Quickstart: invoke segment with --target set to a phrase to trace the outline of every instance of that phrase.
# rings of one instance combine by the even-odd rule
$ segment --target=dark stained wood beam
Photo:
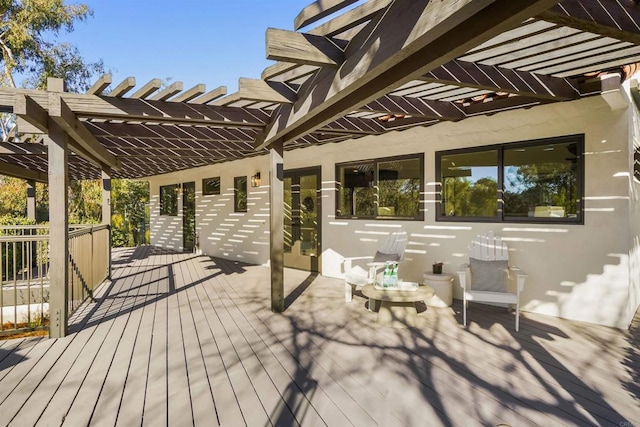
[[[348,42],[343,40],[333,39],[328,37],[283,30],[272,28],[268,28],[266,34],[266,57],[271,60],[282,61],[304,65],[311,65],[325,67],[339,67],[344,60],[344,49]]]
[[[313,23],[325,17],[330,15],[347,6],[356,2],[358,0],[318,0],[304,8],[296,17],[294,20],[294,28],[297,30]]]
[[[14,164],[5,162],[0,160],[0,175],[3,175],[27,180],[31,180],[43,183],[48,183],[48,178],[47,174],[34,170],[24,168]],[[0,159],[3,157],[0,155]]]
[[[516,96],[512,96],[510,97],[500,98],[484,102],[472,103],[462,108],[468,116],[471,116],[493,114],[504,111],[515,109],[530,107],[555,102],[551,100],[545,100],[537,98]]]
[[[329,123],[319,129],[318,132],[332,133],[337,134],[362,135],[376,135],[384,133],[385,129],[379,120],[354,117],[341,117],[332,122]]]
[[[22,143],[4,142],[0,142],[0,155],[33,154],[47,154],[47,149],[44,145],[40,144],[32,143]]]
[[[537,15],[538,19],[560,25],[569,27],[636,44],[640,44],[640,6],[637,1],[621,0],[566,0]]]
[[[503,92],[544,99],[559,100],[573,100],[580,96],[579,90],[566,79],[515,70],[502,67],[492,66],[460,60],[453,60],[431,71],[420,79],[424,81],[463,87],[469,87],[496,92]]]
[[[417,117],[406,117],[404,118],[400,118],[390,119],[386,121],[382,121],[386,131],[397,131],[402,130],[413,127],[420,126],[427,126],[435,124],[441,121],[437,119],[429,119]]]
[[[111,168],[118,169],[121,163],[110,153],[98,141],[71,110],[63,100],[61,94],[55,93],[49,93],[49,116],[62,128],[75,142],[72,147],[79,147],[78,154],[89,153],[92,158]]]
[[[345,53],[346,60],[338,70],[322,68],[315,77],[301,88],[298,100],[286,115],[276,114],[267,131],[265,141],[258,141],[257,148],[262,148],[278,140],[291,141],[317,129],[341,116],[386,94],[398,87],[456,58],[474,47],[538,14],[556,4],[557,0],[455,0],[446,1],[412,0],[396,0],[380,15],[370,21],[350,43]]]
[[[359,108],[358,111],[368,111],[389,114],[394,114],[409,115],[429,119],[449,120],[453,121],[462,120],[465,116],[461,109],[455,103],[451,102],[435,101],[417,98],[413,98],[404,96],[386,95]]]

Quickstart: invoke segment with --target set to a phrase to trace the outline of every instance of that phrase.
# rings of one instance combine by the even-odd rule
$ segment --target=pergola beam
[[[342,40],[332,39],[327,37],[309,34],[304,34],[292,31],[281,30],[273,28],[268,28],[266,34],[266,55],[267,59],[292,63],[325,67],[339,67],[344,60],[344,48],[348,43]]]
[[[194,104],[207,104],[213,101],[226,95],[227,93],[227,86],[220,86],[192,100],[188,101],[189,103]]]
[[[269,114],[259,110],[250,110],[234,107],[230,107],[192,103],[176,103],[126,98],[104,97],[90,95],[67,93],[61,93],[63,100],[79,118],[93,118],[111,120],[182,124],[187,125],[206,125],[228,127],[262,128],[271,119]],[[0,105],[7,105],[26,110],[25,101],[17,100],[16,95],[27,96],[36,102],[29,107],[39,107],[46,113],[49,101],[46,91],[6,88],[1,88],[0,93]],[[44,116],[40,117],[30,114],[30,123],[35,126],[32,120],[36,118],[37,128],[46,130],[40,121]]]
[[[265,141],[259,141],[256,148],[262,148],[278,140],[293,141],[351,111],[378,98],[396,88],[454,59],[474,47],[540,13],[557,3],[557,0],[460,0],[441,2],[425,0],[397,0],[389,6],[384,15],[371,20],[363,30],[352,40],[346,52],[346,60],[338,70],[323,68],[313,80],[302,87],[299,99],[286,115],[277,114],[267,131]]]
[[[183,90],[183,82],[175,82],[170,85],[149,98],[150,100],[159,101],[165,101]]]
[[[508,97],[496,99],[486,102],[472,103],[462,108],[468,116],[473,116],[487,114],[493,114],[499,112],[520,108],[524,108],[531,107],[552,102],[551,100],[545,100],[537,98],[518,96],[512,96]]]
[[[339,10],[345,7],[356,2],[358,0],[318,0],[303,9],[296,17],[294,20],[294,28],[297,30],[318,21],[319,20],[334,13]]]
[[[49,115],[77,144],[81,149],[81,151],[88,152],[92,157],[108,167],[118,169],[121,163],[103,146],[98,141],[78,119],[64,101],[61,95],[56,93],[49,93]]]
[[[203,84],[198,84],[178,95],[174,97],[169,100],[171,102],[187,102],[205,93],[207,87]]]
[[[562,2],[537,15],[538,19],[559,25],[569,27],[636,44],[640,44],[640,8],[636,1],[611,0],[563,0]]]
[[[229,105],[239,101],[244,101],[265,102],[285,104],[293,102],[294,93],[289,90],[285,91],[278,91],[266,81],[257,79],[239,78],[239,88],[237,92],[214,102],[214,105],[221,106]]]
[[[27,96],[21,93],[14,93],[13,108],[14,112],[17,116],[36,128],[43,133],[48,133],[48,112],[42,106],[29,96]]]
[[[162,83],[160,79],[154,78],[147,83],[138,90],[133,94],[132,93],[131,98],[138,99],[145,99],[150,95],[155,92],[161,87]]]
[[[361,5],[343,13],[328,21],[308,31],[309,34],[320,35],[332,37],[341,34],[358,26],[371,19],[372,17],[390,4],[392,0],[369,0]]]
[[[134,77],[127,77],[111,91],[109,92],[108,96],[115,97],[122,97],[128,92],[135,87],[136,81]]]
[[[41,154],[47,154],[47,149],[43,144],[27,143],[0,142],[0,155],[18,155]]]
[[[2,175],[28,180],[32,180],[37,182],[46,183],[48,182],[48,177],[46,173],[24,168],[14,164],[4,162],[0,160],[0,175]]]
[[[368,111],[389,114],[396,114],[407,115],[429,119],[433,119],[457,121],[465,118],[465,114],[452,102],[436,101],[402,96],[386,95],[357,109],[360,111]]]
[[[86,94],[95,95],[101,95],[104,90],[112,83],[112,74],[103,74],[86,92]]]
[[[453,60],[424,75],[419,79],[428,82],[463,87],[469,87],[496,92],[503,92],[560,101],[575,99],[579,97],[579,90],[566,79],[521,71],[496,66],[492,66],[460,60]]]

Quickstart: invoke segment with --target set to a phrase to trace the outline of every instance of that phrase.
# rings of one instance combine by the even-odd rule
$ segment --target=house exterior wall
[[[629,101],[630,106],[629,111],[630,136],[629,141],[629,183],[630,187],[629,191],[630,199],[629,210],[630,214],[629,233],[628,241],[629,247],[629,273],[630,281],[628,305],[628,316],[632,318],[640,305],[640,180],[634,177],[634,150],[640,150],[640,112],[634,103]]]
[[[198,237],[199,248],[204,254],[256,264],[265,264],[269,259],[269,236],[268,157],[261,156],[226,163],[166,174],[150,178],[150,221],[151,225],[150,244],[181,251],[183,247],[182,222],[182,193],[178,199],[178,216],[160,216],[159,191],[160,186],[194,181],[196,190],[196,233]],[[248,180],[247,212],[234,212],[234,177],[246,176]],[[202,195],[202,179],[221,177],[220,195]],[[257,171],[261,172],[262,183],[261,187],[251,187],[250,179]]]
[[[399,274],[404,280],[421,281],[423,273],[430,270],[432,262],[443,261],[445,272],[454,273],[460,263],[466,262],[467,246],[474,236],[491,229],[509,244],[511,261],[529,274],[521,300],[523,310],[618,327],[628,327],[635,302],[630,301],[630,282],[635,282],[637,299],[637,278],[630,280],[631,264],[638,270],[638,188],[636,182],[634,208],[629,207],[629,148],[631,137],[629,109],[613,110],[600,96],[567,103],[554,104],[467,119],[456,123],[443,123],[427,128],[415,128],[382,136],[369,136],[341,143],[306,148],[285,153],[285,169],[322,166],[322,275],[342,278],[342,258],[347,257],[371,257],[390,231],[403,227],[411,236]],[[435,151],[561,136],[585,134],[585,178],[584,225],[447,222],[435,220]],[[152,178],[152,244],[173,244],[164,229],[175,225],[173,220],[158,217],[157,195],[159,185],[195,180],[198,197],[197,227],[203,252],[211,255],[261,264],[267,263],[269,255],[268,222],[268,187],[250,190],[251,205],[246,215],[233,214],[233,178],[241,170],[250,176],[258,170],[262,171],[263,182],[268,182],[268,157],[264,156]],[[424,221],[335,219],[335,163],[418,153],[424,153],[425,167]],[[201,177],[221,176],[224,190],[221,196],[201,197]],[[634,243],[629,245],[632,216],[635,222]],[[461,294],[456,277],[453,297],[460,298]],[[630,246],[636,248],[630,264]]]

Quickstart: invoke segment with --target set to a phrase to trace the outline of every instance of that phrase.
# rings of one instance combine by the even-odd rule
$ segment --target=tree
[[[92,13],[86,4],[65,4],[63,0],[0,0],[0,11],[2,18],[0,25],[0,62],[2,69],[2,78],[0,82],[3,86],[33,88],[44,88],[48,77],[63,78],[70,92],[82,92],[90,87],[90,80],[94,74],[104,73],[104,66],[102,62],[91,63],[84,60],[75,46],[67,43],[51,41],[51,36],[57,36],[61,31],[71,32],[77,22],[85,21]],[[3,114],[0,124],[3,140],[7,139],[8,132],[15,122],[12,115]],[[17,77],[22,77],[24,81],[17,83]]]
[[[112,226],[113,242],[114,246],[122,246],[137,245],[146,243],[146,219],[148,215],[147,208],[149,201],[149,187],[148,182],[124,179],[112,180]]]
[[[0,216],[19,217],[26,217],[27,188],[27,181],[20,179],[0,175]],[[41,183],[36,183],[36,218],[37,222],[48,221],[48,189],[46,185]]]
[[[81,180],[77,181],[71,181],[69,189],[69,222],[72,224],[83,224],[100,223],[102,211],[102,188],[99,180]]]

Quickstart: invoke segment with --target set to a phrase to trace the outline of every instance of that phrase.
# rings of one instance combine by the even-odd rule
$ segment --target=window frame
[[[202,179],[202,194],[203,196],[216,195],[220,195],[221,193],[221,179],[218,175],[218,177],[206,178]],[[209,182],[214,182],[216,181],[218,182],[218,186],[217,191],[211,192],[207,192],[205,189],[207,188],[206,184]]]
[[[335,200],[335,219],[353,219],[405,221],[424,221],[425,217],[424,213],[425,211],[424,206],[425,170],[424,153],[415,153],[415,154],[365,159],[339,163],[335,163],[335,181],[336,185]],[[367,163],[373,163],[374,177],[373,186],[378,188],[378,164],[393,161],[405,161],[407,160],[418,160],[420,170],[419,203],[418,215],[413,217],[381,215],[377,214],[377,209],[374,209],[375,214],[371,216],[361,215],[344,215],[340,213],[340,192],[342,185],[340,181],[340,168]],[[376,201],[379,198],[376,192]]]
[[[160,216],[179,216],[179,210],[178,195],[180,187],[180,184],[170,184],[159,186],[160,212]],[[174,209],[168,210],[163,201],[163,188],[166,191],[171,191],[174,196],[172,204]]]
[[[234,178],[234,213],[243,213],[248,212],[248,176],[238,176]],[[238,204],[239,200],[238,194],[239,192],[238,187],[238,183],[242,181],[244,178],[245,192],[245,205],[244,209],[239,208]]]
[[[548,223],[584,225],[585,166],[585,134],[580,134],[528,140],[449,150],[435,151],[435,168],[437,184],[435,218],[436,222],[470,222],[493,223]],[[509,217],[504,214],[504,150],[556,144],[575,143],[578,147],[576,181],[576,218],[543,217]],[[496,195],[497,213],[495,217],[466,217],[446,216],[442,215],[442,157],[447,155],[464,154],[492,150],[497,151],[497,191]]]

